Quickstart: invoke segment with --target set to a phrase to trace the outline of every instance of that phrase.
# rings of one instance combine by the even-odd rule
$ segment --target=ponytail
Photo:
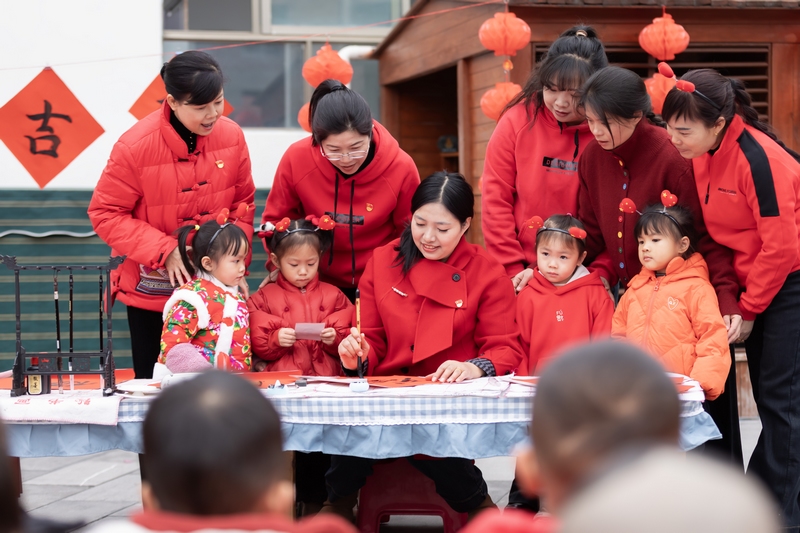
[[[752,105],[752,100],[742,81],[737,79],[731,78],[729,80],[735,104],[736,113],[740,115],[746,124],[762,132],[773,140],[796,160],[800,163],[800,154],[787,147],[777,136],[769,125],[760,121],[758,113]]]
[[[181,227],[177,230],[178,246],[178,250],[183,264],[186,270],[190,275],[194,276],[195,272],[195,268],[188,254],[187,248],[188,246],[188,238],[191,233],[199,230],[199,227],[194,225],[189,225]]]
[[[315,90],[312,95],[309,106],[309,121],[312,131],[312,145],[316,146],[323,142],[327,137],[352,130],[362,135],[371,135],[373,124],[371,111],[367,102],[361,95],[353,91],[337,80],[330,79],[322,82]]]

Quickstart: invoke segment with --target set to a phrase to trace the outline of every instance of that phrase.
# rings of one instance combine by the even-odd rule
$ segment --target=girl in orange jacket
[[[702,256],[694,251],[692,221],[689,211],[675,205],[677,198],[665,190],[662,194],[663,206],[651,206],[645,210],[635,227],[635,233],[639,244],[638,251],[643,268],[630,282],[615,311],[612,327],[612,337],[627,339],[639,343],[659,359],[668,371],[686,375],[699,382],[709,400],[717,398],[723,391],[730,367],[730,360],[726,328],[719,310],[715,291],[709,280],[708,268]],[[630,212],[635,211],[635,207],[630,200],[619,208]]]

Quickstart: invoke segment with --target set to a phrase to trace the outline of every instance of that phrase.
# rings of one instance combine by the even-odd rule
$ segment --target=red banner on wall
[[[0,138],[36,181],[40,188],[44,187],[105,131],[51,68],[47,67],[0,109]]]

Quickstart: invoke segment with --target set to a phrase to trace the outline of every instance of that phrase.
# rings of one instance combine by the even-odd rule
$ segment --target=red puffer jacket
[[[112,249],[112,255],[124,255],[128,258],[112,275],[112,293],[126,305],[161,312],[173,290],[163,268],[165,260],[178,244],[174,231],[187,224],[200,224],[215,217],[224,208],[234,209],[243,202],[250,206],[247,215],[236,222],[250,238],[253,232],[255,186],[252,178],[249,154],[241,128],[226,117],[219,118],[211,134],[197,137],[196,151],[190,155],[184,141],[170,124],[170,108],[165,102],[162,108],[141,120],[123,135],[115,145],[89,205],[88,214],[95,231]]]
[[[337,345],[349,334],[354,307],[339,289],[329,284],[320,282],[317,275],[303,290],[292,285],[280,274],[276,283],[270,283],[251,296],[247,303],[250,314],[251,341],[254,354],[268,362],[265,371],[277,371],[299,369],[303,375],[337,376],[342,374]],[[336,328],[336,338],[330,346],[319,341],[299,340],[290,348],[281,347],[278,343],[278,331],[282,328],[295,328],[297,323],[325,323],[325,327]]]

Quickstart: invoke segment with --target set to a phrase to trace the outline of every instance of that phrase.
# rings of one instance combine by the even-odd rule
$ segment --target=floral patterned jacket
[[[167,354],[172,347],[181,343],[190,343],[216,368],[233,371],[251,371],[251,350],[248,309],[245,300],[238,292],[234,292],[215,279],[211,279],[198,277],[176,290],[166,303],[164,310],[164,326],[162,332],[158,362],[165,364]]]

